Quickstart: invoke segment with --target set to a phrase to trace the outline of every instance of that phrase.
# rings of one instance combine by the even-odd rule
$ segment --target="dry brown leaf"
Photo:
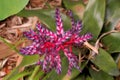
[[[58,7],[60,7],[62,3],[62,0],[49,0],[48,2],[51,8]]]
[[[1,42],[0,43],[0,59],[3,59],[16,53],[15,51],[10,49],[8,46]]]
[[[97,54],[98,54],[98,49],[87,42],[84,42],[84,45],[93,51]]]
[[[33,8],[38,7],[39,7],[43,8],[47,0],[30,0],[30,3]]]

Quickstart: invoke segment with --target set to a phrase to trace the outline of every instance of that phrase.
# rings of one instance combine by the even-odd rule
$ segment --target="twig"
[[[114,33],[120,32],[120,31],[112,30],[111,31],[104,33],[99,37],[95,44],[95,49],[97,49],[98,52],[99,47],[99,43],[102,38],[109,34]],[[90,56],[94,56],[96,54],[95,50],[94,52],[92,50],[92,55]]]
[[[0,27],[1,28],[2,28],[7,24],[3,23],[5,24],[1,24]]]
[[[97,51],[96,47],[93,46],[87,42],[84,42],[84,45],[94,51],[94,52],[98,54],[98,49]]]

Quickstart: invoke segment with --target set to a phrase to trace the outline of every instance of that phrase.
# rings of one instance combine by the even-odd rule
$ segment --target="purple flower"
[[[56,21],[56,32],[53,32],[48,29],[44,27],[40,24],[37,24],[37,25],[36,29],[37,27],[38,32],[35,32],[32,30],[25,32],[24,33],[25,36],[29,39],[33,41],[32,45],[28,46],[24,48],[20,49],[20,53],[27,55],[39,54],[40,56],[44,55],[45,56],[43,61],[39,61],[36,63],[42,65],[43,70],[46,72],[50,71],[51,69],[55,68],[56,71],[59,75],[61,72],[61,62],[60,53],[59,53],[61,49],[63,51],[65,56],[68,58],[69,64],[68,70],[68,74],[71,74],[71,71],[73,67],[74,67],[79,70],[80,70],[79,66],[78,65],[78,59],[76,55],[75,56],[72,50],[72,47],[76,46],[80,47],[84,42],[92,38],[92,35],[89,33],[88,33],[84,35],[80,35],[80,33],[82,26],[81,21],[79,21],[75,22],[72,16],[72,12],[69,12],[69,15],[71,19],[72,28],[67,31],[64,31],[63,26],[63,25],[59,10],[57,8],[56,10],[56,17],[55,15]]]

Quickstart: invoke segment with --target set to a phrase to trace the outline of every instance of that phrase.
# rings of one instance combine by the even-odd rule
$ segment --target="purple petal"
[[[30,55],[37,54],[38,50],[37,52],[37,49],[39,45],[39,43],[38,45],[35,41],[33,44],[24,48],[20,49],[20,53],[27,55]]]
[[[37,26],[36,27],[40,34],[40,35],[44,35],[49,37],[53,39],[55,39],[57,36],[55,33],[42,26],[41,24],[37,24]]]
[[[72,30],[75,29],[75,23],[76,25],[74,18],[73,19],[73,14],[71,10],[70,11],[69,9],[68,14],[71,20]]]
[[[81,21],[77,21],[75,33],[79,34],[80,33],[82,28],[82,24]]]
[[[89,33],[88,33],[84,35],[83,35],[80,37],[76,38],[74,42],[77,44],[80,44],[86,41],[91,39],[92,37],[93,36]]]
[[[61,18],[59,9],[56,9],[56,17],[55,15],[56,21],[56,27],[57,35],[62,36],[64,34],[63,23]]]
[[[80,70],[79,66],[78,65],[78,61],[77,56],[76,56],[72,53],[66,48],[65,50],[64,48],[64,53],[65,55],[68,59],[69,63],[68,74],[71,74],[71,70],[73,66],[74,67],[79,70]]]
[[[48,60],[49,62],[48,57],[49,56],[45,56],[42,67],[45,72],[48,72],[48,67],[47,69],[48,64]]]
[[[36,42],[39,42],[39,37],[37,33],[32,30],[28,31],[27,31],[23,33],[26,38],[27,36],[27,38]]]
[[[56,71],[59,75],[61,72],[61,61],[59,53],[55,58],[56,66]]]

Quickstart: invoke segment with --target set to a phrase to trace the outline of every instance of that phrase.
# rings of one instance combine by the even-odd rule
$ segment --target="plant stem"
[[[35,75],[36,75],[40,68],[40,66],[36,66],[31,76],[30,76],[28,80],[34,80]]]

